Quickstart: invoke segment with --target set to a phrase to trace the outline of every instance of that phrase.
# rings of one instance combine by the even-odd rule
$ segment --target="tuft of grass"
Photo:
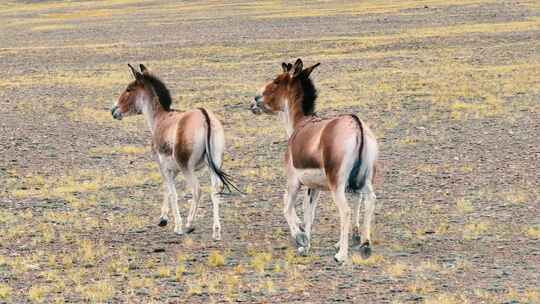
[[[16,274],[22,275],[23,274],[30,270],[31,266],[31,262],[29,258],[21,257],[15,257],[9,261],[9,265],[10,265],[12,271]]]
[[[509,202],[512,204],[521,204],[526,203],[528,199],[528,195],[527,194],[524,190],[516,188],[503,192],[503,196],[505,200],[505,201]]]
[[[9,302],[10,298],[11,300],[12,289],[11,287],[7,285],[2,283],[1,285],[0,283],[0,300],[2,301]]]
[[[70,255],[67,254],[62,257],[61,262],[65,270],[66,269],[71,269],[73,266],[73,259],[71,255]]]
[[[466,214],[471,212],[473,211],[473,207],[470,201],[464,198],[461,198],[456,201],[456,207],[458,211],[462,214]]]
[[[540,239],[540,225],[536,226],[533,226],[525,227],[524,232],[526,236],[532,239]]]
[[[509,287],[504,295],[505,302],[511,303],[515,302],[519,302],[519,295],[517,291],[514,288],[510,287]]]
[[[230,273],[225,274],[223,278],[224,286],[224,295],[226,299],[230,302],[231,302],[235,299],[238,292],[240,281],[239,276],[229,272]]]
[[[185,267],[183,263],[178,265],[177,266],[175,270],[175,279],[177,282],[181,282],[183,278],[183,276],[185,272]]]
[[[225,262],[225,258],[219,251],[215,250],[213,251],[212,251],[208,258],[208,265],[212,267],[219,267],[224,266]]]
[[[107,280],[104,280],[89,284],[83,287],[79,287],[79,290],[83,299],[93,302],[100,302],[98,303],[109,301],[113,297],[115,292],[113,283]]]
[[[91,266],[95,264],[96,256],[97,254],[94,248],[92,241],[88,240],[83,240],[79,242],[79,253],[80,261],[86,266]]]
[[[194,246],[194,242],[192,238],[191,237],[187,237],[185,238],[183,243],[186,248],[192,248]]]
[[[67,30],[74,29],[75,27],[74,25],[68,24],[51,24],[49,25],[44,25],[32,27],[32,31],[46,32],[48,31]]]
[[[356,254],[353,254],[351,258],[352,264],[355,265],[371,267],[377,266],[381,264],[384,260],[383,256],[377,254],[373,255],[366,259],[363,259],[360,255]]]
[[[484,221],[477,221],[477,222],[465,225],[463,228],[463,232],[462,232],[464,241],[465,240],[470,240],[479,238],[483,234],[488,231],[489,227],[489,223],[488,223]]]
[[[133,278],[128,281],[128,286],[133,289],[141,289],[145,288],[146,289],[151,289],[154,285],[153,281],[149,278]]]
[[[431,271],[435,272],[440,270],[440,265],[431,261],[426,261],[422,262],[417,268],[419,271]]]
[[[199,280],[193,280],[195,281],[190,281],[188,284],[188,288],[187,293],[190,295],[198,295],[202,294],[203,290],[203,288]]]
[[[47,14],[47,17],[53,19],[61,21],[77,20],[90,18],[105,17],[111,16],[111,11],[103,9],[101,10],[97,9],[89,10],[85,9],[85,10],[76,11],[72,12],[62,13]]]
[[[264,273],[267,266],[271,261],[272,259],[272,253],[261,252],[254,254],[254,255],[251,260],[251,265],[256,272],[260,274]]]
[[[455,102],[450,105],[451,115],[452,119],[460,120],[472,118],[477,119],[487,117],[495,116],[502,113],[503,109],[501,101],[492,96],[484,98],[484,100],[480,102],[465,102],[459,101]]]
[[[391,277],[395,279],[400,277],[404,275],[407,269],[407,267],[405,264],[398,262],[397,263],[390,265],[386,267],[385,272]]]
[[[448,231],[449,227],[449,223],[444,219],[443,219],[436,228],[435,231],[436,234],[439,235],[443,235]]]
[[[271,278],[268,278],[268,279],[264,281],[261,287],[265,289],[267,293],[271,294],[275,292],[275,288],[274,283]]]
[[[125,146],[118,146],[114,147],[106,146],[98,147],[90,149],[89,152],[92,155],[110,155],[123,154],[138,155],[146,153],[148,149],[146,147],[136,146],[132,146],[129,145]]]
[[[423,280],[417,280],[414,282],[407,285],[407,290],[412,293],[424,294],[428,294],[432,293],[435,289],[430,281],[425,279]]]
[[[171,276],[171,268],[167,266],[163,265],[161,266],[159,266],[157,270],[157,277],[162,278],[167,278]]]
[[[470,302],[463,296],[464,295],[459,296],[447,294],[440,294],[430,297],[426,298],[424,304],[466,304]]]
[[[538,291],[532,290],[526,290],[525,293],[525,298],[523,302],[528,303],[536,304],[540,304],[540,294]]]
[[[33,286],[29,289],[28,294],[28,298],[31,302],[38,303],[42,303],[45,301],[45,297],[48,290],[46,287],[42,286]]]

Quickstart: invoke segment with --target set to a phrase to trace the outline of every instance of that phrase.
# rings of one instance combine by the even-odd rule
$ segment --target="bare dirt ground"
[[[192,303],[225,302],[268,303],[540,303],[540,181],[540,6],[537,1],[443,0],[282,3],[274,2],[242,3],[114,0],[110,1],[3,1],[0,5],[0,155],[0,302],[169,302]],[[312,75],[319,90],[318,113],[323,116],[355,112],[373,127],[380,142],[382,171],[378,181],[374,255],[365,261],[351,251],[351,261],[343,266],[335,265],[333,244],[338,238],[338,214],[329,195],[321,195],[311,253],[308,257],[296,257],[281,210],[285,182],[281,167],[286,134],[277,117],[253,116],[247,108],[256,91],[280,70],[280,63],[299,57],[307,64],[321,62],[322,66]],[[225,197],[222,207],[223,241],[211,240],[211,204],[206,190],[193,235],[175,236],[171,227],[157,227],[162,197],[161,179],[149,153],[149,132],[142,117],[113,121],[108,110],[130,79],[126,63],[144,63],[166,82],[173,94],[175,108],[182,110],[202,106],[215,110],[225,124],[228,146],[224,167],[248,194]],[[185,217],[189,199],[179,177],[180,209]],[[200,180],[208,187],[208,174],[203,173]]]

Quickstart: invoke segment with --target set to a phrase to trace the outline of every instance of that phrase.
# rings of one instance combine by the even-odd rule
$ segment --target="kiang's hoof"
[[[195,228],[193,227],[186,227],[185,233],[188,234],[189,234],[195,231]]]
[[[295,236],[295,240],[297,247],[307,247],[309,244],[309,240],[306,234],[302,232],[300,232]]]
[[[168,224],[168,220],[163,218],[160,218],[160,220],[158,224],[158,226],[163,227],[164,227]]]
[[[346,258],[341,257],[337,254],[335,255],[334,256],[334,261],[340,265],[343,265],[345,263],[346,259]]]
[[[371,256],[372,252],[372,251],[371,247],[369,243],[363,243],[359,248],[360,254],[363,259],[367,259]]]
[[[179,229],[180,230],[176,230],[173,232],[177,235],[183,235],[184,234],[183,230]]]

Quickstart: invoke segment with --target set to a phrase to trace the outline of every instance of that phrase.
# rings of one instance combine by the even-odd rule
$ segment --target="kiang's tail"
[[[207,131],[205,145],[205,152],[209,166],[210,170],[218,176],[223,185],[223,188],[227,188],[227,192],[232,193],[232,188],[240,193],[245,194],[236,187],[232,181],[232,177],[221,169],[221,168],[217,166],[212,156],[213,155],[212,151],[211,140],[212,133],[211,124],[210,118],[208,112],[203,108],[199,108],[203,115],[205,119],[207,126]]]
[[[366,185],[366,181],[370,174],[369,170],[372,170],[373,165],[369,160],[367,153],[371,150],[367,146],[371,144],[367,139],[365,134],[366,132],[363,125],[361,121],[354,113],[351,117],[356,121],[358,125],[360,130],[360,134],[358,138],[359,144],[359,152],[358,157],[354,163],[349,176],[346,189],[347,192],[357,192],[362,189]]]

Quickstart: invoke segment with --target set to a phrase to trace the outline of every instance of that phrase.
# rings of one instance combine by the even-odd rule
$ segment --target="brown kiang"
[[[355,225],[353,231],[353,247],[360,251],[363,257],[368,257],[371,253],[371,224],[374,212],[375,196],[373,186],[378,149],[376,139],[366,124],[353,114],[323,119],[315,115],[315,103],[317,92],[311,79],[310,75],[319,63],[304,69],[302,61],[298,59],[294,64],[282,63],[282,73],[262,88],[262,92],[256,96],[251,106],[252,112],[256,114],[266,113],[271,114],[277,113],[284,119],[288,137],[288,144],[285,156],[285,169],[287,176],[287,190],[285,196],[284,214],[300,252],[304,253],[308,251],[310,246],[312,224],[319,191],[330,191],[339,211],[341,226],[340,240],[336,246],[339,250],[335,257],[336,261],[341,262],[345,261],[348,255],[351,209],[345,195],[346,191],[360,193],[360,197],[355,206]],[[298,192],[303,185],[307,188],[304,204],[304,229],[299,228],[301,222],[296,213],[294,206]],[[364,228],[360,238],[359,211],[361,202],[365,202]]]
[[[211,199],[213,204],[213,238],[217,240],[221,238],[221,227],[219,217],[219,195],[224,185],[228,190],[232,188],[238,190],[230,181],[230,176],[221,170],[225,143],[223,126],[217,118],[211,111],[201,108],[182,112],[171,109],[172,100],[169,91],[163,82],[149,71],[142,63],[139,71],[129,65],[135,80],[129,83],[127,87],[121,94],[111,111],[114,119],[121,119],[125,116],[143,114],[152,134],[152,152],[159,165],[160,172],[167,187],[167,191],[163,201],[159,226],[167,226],[169,207],[172,207],[175,220],[175,233],[183,235],[182,219],[180,215],[177,202],[178,198],[175,185],[175,178],[179,172],[183,173],[187,186],[191,188],[192,194],[192,199],[185,229],[186,234],[194,230],[193,224],[196,214],[200,197],[200,189],[198,180],[195,172],[205,167],[209,167],[212,187]]]

